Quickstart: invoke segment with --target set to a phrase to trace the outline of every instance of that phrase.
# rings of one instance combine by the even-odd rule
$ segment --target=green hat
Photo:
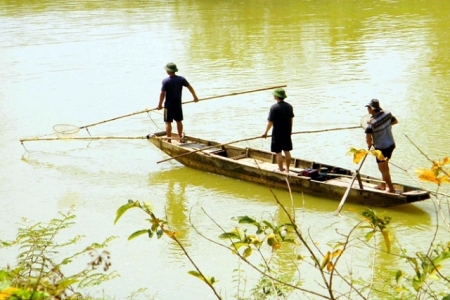
[[[178,72],[178,70],[176,64],[172,62],[170,62],[166,64],[165,69],[166,71],[173,72],[173,73]]]
[[[277,88],[279,89],[274,90],[273,95],[279,98],[283,99],[287,98],[287,96],[285,92],[282,88]]]

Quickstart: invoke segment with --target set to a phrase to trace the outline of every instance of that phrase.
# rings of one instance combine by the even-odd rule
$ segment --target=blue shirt
[[[269,112],[268,121],[273,122],[273,126],[272,135],[275,136],[290,136],[292,129],[292,118],[294,117],[293,108],[289,103],[282,101],[276,102],[278,103],[272,105]]]
[[[166,93],[165,97],[164,108],[178,108],[182,106],[182,91],[183,87],[189,86],[188,82],[183,76],[173,75],[175,76],[170,76],[164,79],[162,83],[161,91],[165,91]]]

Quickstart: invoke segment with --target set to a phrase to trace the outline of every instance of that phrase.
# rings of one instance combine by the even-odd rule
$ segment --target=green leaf
[[[203,276],[201,276],[199,272],[195,271],[188,271],[188,275],[189,274],[196,277],[201,278],[203,281]]]
[[[240,228],[236,228],[236,232],[238,235],[239,240],[241,241],[245,241],[246,237],[245,231],[246,233],[246,231]]]
[[[1,240],[0,241],[1,246],[5,246],[6,247],[11,246],[11,242],[8,242]]]
[[[419,268],[418,267],[418,263],[416,258],[412,257],[406,257],[406,260],[410,263],[414,265],[415,269]]]
[[[423,282],[423,280],[418,278],[416,275],[413,279],[413,288],[417,291],[419,291],[421,286]]]
[[[216,282],[217,282],[214,277],[208,278],[206,278],[199,273],[200,272],[194,271],[188,271],[188,275],[189,274],[193,276],[198,278],[199,279],[212,285]]]
[[[242,247],[244,247],[248,246],[248,243],[238,242],[234,243],[232,243],[231,248],[236,249],[234,250],[238,250]]]
[[[140,230],[135,232],[128,237],[128,240],[131,240],[141,235],[149,233],[149,230],[147,229],[142,229],[144,230]]]
[[[365,238],[367,242],[370,241],[370,240],[373,236],[375,232],[376,231],[372,231],[368,232],[365,236]]]
[[[219,236],[219,238],[224,239],[239,239],[239,236],[234,232],[227,232],[229,233],[224,233]]]
[[[58,288],[62,291],[74,284],[80,281],[75,278],[66,278],[58,283]]]
[[[398,284],[400,280],[403,276],[403,272],[400,270],[399,269],[396,273],[395,280],[396,278],[396,283]]]
[[[270,228],[274,231],[275,231],[276,227],[272,224],[269,222],[265,220],[261,222],[266,225],[266,226]]]
[[[247,242],[250,244],[254,245],[255,247],[259,247],[261,245],[261,241],[258,237],[252,236],[253,237],[249,237]]]
[[[128,203],[118,208],[118,209],[116,212],[116,217],[114,221],[114,224],[118,223],[117,222],[126,211],[131,208],[138,207],[139,207],[139,205],[138,201],[135,201],[129,200]]]
[[[237,217],[239,225],[240,224],[253,224],[258,223],[255,219],[248,216],[239,216],[241,217]]]
[[[252,248],[250,247],[248,247],[244,250],[243,255],[243,256],[247,258],[248,257],[252,254]]]

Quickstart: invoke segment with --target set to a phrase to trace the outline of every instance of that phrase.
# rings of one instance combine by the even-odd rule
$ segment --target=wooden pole
[[[61,141],[80,140],[130,140],[143,139],[147,139],[147,137],[145,136],[99,136],[95,137],[90,136],[92,137],[40,137],[21,139],[20,142],[22,143],[25,141]]]
[[[356,178],[359,178],[360,175],[359,172],[368,154],[368,151],[363,158],[350,183],[345,193],[342,198],[336,211],[335,210],[335,214],[339,214],[346,200]]]
[[[239,92],[235,92],[227,94],[214,96],[203,98],[198,100],[198,102],[225,97],[238,95],[255,92],[284,87],[288,86],[286,85],[277,85],[279,86],[274,86],[266,87]],[[86,128],[101,124],[112,121],[131,116],[156,110],[157,110],[157,108],[153,108],[151,109],[146,109],[139,111],[120,116],[102,121],[86,125],[80,127],[80,129]],[[183,104],[187,104],[195,102],[194,100],[190,100],[192,101],[188,101],[181,103]]]
[[[142,110],[109,119],[85,125],[78,127],[73,125],[69,125],[79,129],[86,129],[86,130],[90,136],[88,128],[97,125],[105,123],[123,118],[139,114],[154,111],[159,109],[157,108],[148,108],[143,110]],[[249,90],[230,93],[228,94],[213,96],[208,97],[199,99],[198,102],[225,97],[238,95],[273,89],[285,87],[288,85],[278,85],[276,86],[272,86]],[[55,140],[53,139],[39,139],[40,137],[49,136],[44,134],[43,136],[31,138],[28,138],[20,140],[22,144],[25,141],[50,140]],[[184,104],[188,104],[196,101],[192,100],[181,103]],[[65,133],[61,132],[63,134]]]
[[[159,161],[156,163],[158,164],[162,162],[168,161],[186,155],[201,151],[210,149],[240,142],[248,141],[253,140],[260,138],[262,138],[262,136],[257,136],[255,137],[247,138],[230,142],[221,144],[213,145],[215,146],[210,146],[185,153],[172,157]],[[353,127],[335,128],[318,130],[306,131],[300,131],[291,133],[292,135],[296,134],[315,133],[331,131],[343,130],[354,129],[358,129],[361,127],[359,126],[351,126]],[[267,137],[271,137],[271,135],[267,135]]]

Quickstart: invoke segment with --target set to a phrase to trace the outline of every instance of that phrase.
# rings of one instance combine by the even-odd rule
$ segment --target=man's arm
[[[166,93],[165,91],[161,91],[160,96],[160,97],[157,109],[159,110],[163,108],[162,105],[165,98]]]
[[[398,124],[398,120],[394,117],[392,117],[391,121],[391,125],[393,125]]]
[[[187,86],[188,89],[191,93],[194,99],[194,102],[198,102],[199,101],[195,91],[193,87],[190,85]]]
[[[373,143],[373,139],[372,134],[366,134],[366,142],[369,150],[372,147]]]
[[[271,128],[272,128],[273,124],[273,122],[269,121],[268,121],[265,132],[261,137],[266,138],[267,138],[268,133]]]

